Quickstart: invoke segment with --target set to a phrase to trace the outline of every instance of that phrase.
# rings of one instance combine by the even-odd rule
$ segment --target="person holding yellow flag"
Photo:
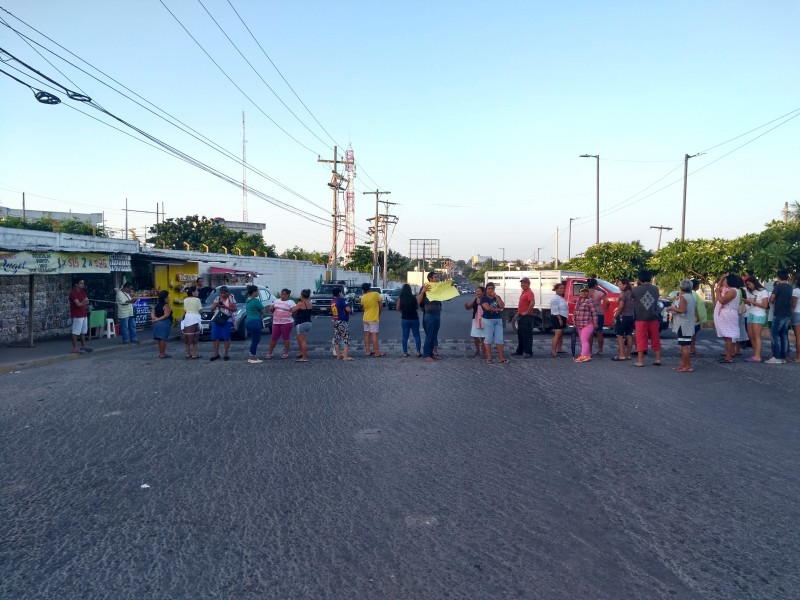
[[[439,278],[438,273],[432,271],[427,274],[428,283],[421,288],[417,300],[423,312],[423,329],[425,333],[425,339],[423,347],[423,360],[427,362],[432,362],[439,359],[438,348],[438,332],[440,328],[442,304],[440,300],[432,300],[428,298],[427,293],[432,290],[434,284],[438,282]]]

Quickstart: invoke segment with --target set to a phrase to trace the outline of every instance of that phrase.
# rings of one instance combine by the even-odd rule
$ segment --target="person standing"
[[[769,293],[755,276],[750,275],[745,283],[746,289],[746,296],[743,302],[747,305],[746,322],[748,336],[753,349],[753,355],[744,359],[747,362],[751,362],[758,363],[762,362],[762,345],[761,334],[763,326],[766,324],[766,311],[769,301]]]
[[[364,341],[365,354],[369,356],[382,357],[386,354],[380,350],[378,337],[380,316],[382,309],[382,297],[378,292],[372,291],[370,283],[363,283],[361,303],[364,312],[363,317]]]
[[[795,276],[795,277],[791,303],[792,313],[791,323],[793,328],[795,339],[795,347],[794,362],[800,362],[800,274]],[[787,361],[789,358],[788,353],[787,355]]]
[[[519,300],[517,313],[515,316],[517,323],[517,329],[518,345],[514,354],[526,358],[532,358],[533,324],[533,313],[535,302],[535,296],[533,292],[530,288],[530,279],[524,276],[520,281],[520,285],[522,289]]]
[[[297,304],[290,297],[291,291],[285,288],[280,291],[280,299],[274,302],[270,306],[270,310],[273,314],[272,331],[269,349],[266,359],[272,359],[274,349],[277,344],[279,339],[283,338],[284,351],[281,356],[282,359],[287,359],[289,355],[290,336],[294,321],[292,314],[292,309]]]
[[[342,289],[335,286],[332,292],[331,310],[334,334],[333,339],[334,350],[337,359],[348,361],[356,360],[349,356],[349,320],[351,310],[346,300],[341,297]]]
[[[486,295],[482,298],[481,305],[483,312],[485,335],[485,351],[487,363],[492,363],[492,343],[496,346],[498,357],[498,362],[504,364],[509,363],[509,360],[504,357],[504,350],[503,327],[502,313],[505,307],[502,298],[495,293],[495,284],[490,282],[486,286]]]
[[[302,289],[299,302],[291,309],[295,321],[297,342],[300,350],[300,355],[295,362],[308,362],[307,345],[307,334],[312,330],[312,304],[310,300],[311,293],[310,289]]]
[[[725,354],[718,362],[725,363],[733,363],[734,347],[734,340],[738,339],[739,333],[739,318],[738,311],[739,291],[736,287],[738,276],[731,274],[723,276],[718,282],[715,292],[714,324],[718,337],[723,338],[725,343]]]
[[[597,324],[596,334],[598,345],[598,349],[597,354],[603,355],[604,341],[603,333],[605,322],[605,311],[610,304],[606,293],[602,288],[598,287],[598,282],[596,278],[592,277],[587,280],[587,284],[589,291],[589,297],[594,302],[595,310],[597,317]],[[590,339],[590,350],[592,343],[593,339]]]
[[[172,357],[166,351],[167,342],[171,331],[173,322],[172,315],[172,310],[169,301],[169,291],[163,290],[158,293],[157,301],[151,310],[151,317],[153,324],[153,337],[158,343],[159,358],[164,359]]]
[[[692,294],[695,299],[698,321],[695,327],[695,333],[692,339],[690,350],[690,356],[697,356],[696,343],[697,336],[702,328],[702,324],[708,321],[708,311],[704,299],[700,297],[698,291],[700,287],[700,280],[692,278],[693,290]]]
[[[70,311],[70,315],[72,319],[71,331],[72,333],[72,348],[71,353],[89,353],[93,351],[86,343],[86,335],[88,332],[88,312],[89,300],[85,290],[85,283],[82,278],[74,283],[73,288],[68,296]],[[80,349],[77,344],[79,337],[81,342]]]
[[[200,358],[198,353],[201,319],[201,313],[202,305],[199,299],[197,287],[193,285],[188,288],[187,295],[183,303],[185,313],[181,325],[185,347],[185,354],[186,358],[196,359]]]
[[[213,288],[205,285],[203,276],[196,279],[195,285],[198,290],[198,296],[200,300],[201,304],[204,304],[209,295],[213,292]]]
[[[788,340],[788,330],[793,311],[791,304],[793,291],[791,286],[788,282],[788,273],[786,269],[778,269],[777,274],[777,281],[770,296],[770,301],[773,305],[772,340],[773,357],[766,361],[767,364],[782,364],[787,362]]]
[[[550,299],[551,317],[551,325],[554,331],[553,340],[551,346],[551,356],[557,358],[559,354],[564,353],[563,348],[563,333],[567,326],[569,313],[569,307],[565,297],[566,284],[560,282],[555,285],[553,289],[556,295]]]
[[[586,287],[582,287],[579,292],[579,297],[576,303],[573,315],[574,325],[577,331],[581,341],[581,353],[574,361],[580,363],[591,361],[591,342],[594,332],[598,325],[598,318],[594,300],[591,297],[591,290]]]
[[[224,347],[224,361],[230,360],[229,354],[232,325],[231,320],[237,309],[235,298],[230,293],[227,286],[222,285],[219,289],[219,297],[211,304],[211,309],[214,315],[211,321],[211,337],[214,352],[209,361],[214,361],[220,358],[219,350],[220,342],[222,342]],[[218,318],[218,314],[224,316]],[[224,320],[224,324],[219,322]]]
[[[611,359],[615,361],[621,361],[630,360],[633,346],[634,320],[634,300],[630,280],[626,278],[621,278],[618,283],[621,291],[619,296],[617,306],[614,311],[615,325],[615,331],[618,343],[618,354]]]
[[[403,355],[408,358],[408,344],[409,334],[413,332],[416,348],[417,356],[421,358],[421,340],[419,328],[418,305],[413,293],[409,284],[403,284],[400,295],[397,301],[396,308],[401,314],[402,344]]]
[[[432,301],[427,297],[427,293],[431,288],[431,284],[438,282],[439,278],[435,271],[432,271],[427,274],[427,279],[428,283],[422,287],[417,297],[418,303],[422,309],[423,313],[423,327],[425,334],[425,339],[423,347],[423,360],[427,362],[431,362],[439,359],[438,350],[438,333],[441,322],[441,315],[442,305],[441,301]]]
[[[652,365],[661,366],[661,358],[660,327],[658,308],[659,290],[652,282],[652,274],[647,269],[641,269],[638,274],[638,285],[633,289],[635,337],[637,356],[637,361],[633,364],[637,367],[644,367],[643,361],[644,353],[647,349],[649,340],[650,346],[655,353],[655,359]]]
[[[134,314],[133,301],[131,294],[132,288],[131,283],[127,282],[123,284],[122,288],[116,291],[117,313],[117,318],[122,339],[122,344],[138,344],[135,318]]]
[[[690,353],[691,340],[694,334],[697,317],[695,300],[692,291],[693,286],[691,279],[683,279],[679,285],[681,292],[676,302],[666,309],[673,314],[672,329],[677,335],[681,356],[681,361],[679,366],[672,369],[678,372],[687,373],[693,372]]]
[[[259,297],[258,287],[254,285],[248,285],[246,289],[247,296],[245,304],[246,309],[245,322],[245,328],[250,336],[250,341],[249,356],[247,362],[250,364],[258,364],[264,362],[257,357],[257,352],[261,337],[263,328],[263,317],[265,308]]]
[[[470,334],[473,340],[475,347],[474,357],[485,358],[485,350],[484,346],[485,332],[483,320],[483,311],[481,307],[481,301],[485,294],[485,288],[479,285],[476,289],[476,297],[471,301],[465,303],[465,310],[472,310],[472,321]]]

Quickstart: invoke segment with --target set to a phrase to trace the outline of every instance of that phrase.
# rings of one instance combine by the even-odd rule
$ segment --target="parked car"
[[[232,337],[243,340],[247,339],[249,335],[244,325],[246,314],[245,306],[247,298],[246,286],[235,286],[227,285],[227,289],[236,301],[237,310],[232,319]],[[219,286],[207,297],[201,311],[201,336],[210,334],[212,314],[211,306],[219,296]],[[267,287],[258,286],[259,298],[266,308],[276,300]],[[264,329],[271,332],[272,326],[272,314],[267,310],[262,320]]]
[[[339,289],[341,295],[347,302],[349,307],[353,310],[353,293],[356,289],[351,282],[347,282],[343,280],[336,281],[322,284],[317,291],[313,292],[311,296],[312,314],[331,314],[331,303],[333,299],[333,293],[334,289]]]
[[[352,296],[352,300],[351,311],[356,312],[363,311],[363,308],[361,304],[361,298],[364,292],[360,288],[356,288],[353,292]]]
[[[400,296],[401,289],[393,289],[385,291],[385,306],[390,310],[396,310],[396,304]]]

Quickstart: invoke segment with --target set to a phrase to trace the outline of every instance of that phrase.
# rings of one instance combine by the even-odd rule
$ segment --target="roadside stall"
[[[218,267],[210,267],[209,273],[210,279],[210,286],[214,288],[223,285],[248,285],[253,283],[258,274],[252,271],[240,270]]]

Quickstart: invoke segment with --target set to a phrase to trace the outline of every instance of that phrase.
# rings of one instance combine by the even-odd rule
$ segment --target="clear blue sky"
[[[569,217],[585,217],[573,223],[572,254],[594,243],[595,161],[579,154],[600,155],[601,241],[639,241],[654,250],[659,234],[650,225],[672,226],[663,242],[680,235],[682,184],[682,178],[684,153],[708,152],[689,161],[687,237],[736,237],[780,216],[784,202],[800,201],[800,116],[721,159],[782,120],[725,144],[715,146],[800,108],[800,52],[797,40],[800,6],[795,0],[756,3],[743,1],[675,2],[263,2],[231,0],[278,68],[329,133],[341,145],[352,143],[359,165],[356,224],[363,233],[375,200],[360,191],[389,189],[399,218],[390,246],[407,255],[410,238],[440,238],[442,253],[458,259],[480,254],[511,259],[555,256],[555,227],[561,227],[560,258],[566,257]],[[196,0],[163,0],[220,65],[259,104],[257,109],[223,76],[157,0],[64,3],[50,0],[0,0],[1,6],[240,157],[242,109],[247,113],[248,162],[319,206],[314,206],[251,172],[249,185],[326,220],[330,211],[329,175],[316,159],[331,157],[333,143],[304,109],[247,33],[226,0],[202,0],[266,81],[322,142],[300,124],[246,65]],[[92,212],[104,209],[110,226],[122,227],[125,197],[133,209],[150,210],[163,201],[169,218],[195,213],[240,220],[242,191],[69,109],[68,105],[107,118],[60,93],[61,106],[39,105],[29,90],[0,74],[0,205],[18,208],[25,190],[30,208]],[[192,156],[240,180],[242,168],[73,68],[47,54],[62,75],[1,24],[0,46],[63,84],[66,76],[103,107]],[[331,227],[303,220],[250,195],[249,220],[267,223],[266,239],[280,250],[295,245],[328,252]],[[66,53],[1,11],[6,22],[62,55]],[[311,150],[301,147],[268,120],[262,110]],[[138,216],[131,223],[141,228],[154,217]],[[28,80],[9,66],[23,67],[9,60],[1,68]]]

